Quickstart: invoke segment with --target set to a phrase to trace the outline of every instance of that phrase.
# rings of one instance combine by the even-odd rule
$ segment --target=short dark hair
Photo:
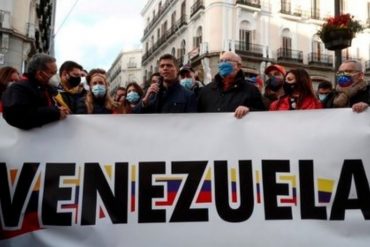
[[[179,67],[177,61],[177,60],[173,55],[169,54],[165,54],[163,55],[159,58],[159,62],[162,60],[172,60],[175,66],[178,67]]]
[[[322,81],[324,82],[320,82],[318,86],[318,89],[332,89],[332,85],[331,83],[327,81]]]
[[[49,63],[53,63],[57,60],[53,57],[44,53],[38,53],[31,57],[29,64],[28,65],[27,71],[30,76],[35,76],[36,72],[39,71],[46,70]]]
[[[116,89],[116,93],[118,90],[125,91],[126,91],[126,88],[122,86],[120,86]]]
[[[83,67],[77,63],[73,61],[66,61],[60,66],[59,71],[59,75],[61,75],[63,71],[67,71],[68,72],[72,71],[75,68],[79,68],[77,69],[83,70]]]
[[[160,73],[158,72],[156,72],[152,74],[150,78],[151,79],[155,76],[160,76]]]

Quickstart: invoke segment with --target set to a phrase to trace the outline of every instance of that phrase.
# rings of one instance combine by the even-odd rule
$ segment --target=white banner
[[[369,187],[370,165],[370,112],[354,113],[350,109],[328,110],[251,113],[241,120],[234,119],[233,114],[102,115],[70,116],[65,120],[28,131],[17,130],[0,119],[0,246],[220,246],[370,246],[370,191]]]

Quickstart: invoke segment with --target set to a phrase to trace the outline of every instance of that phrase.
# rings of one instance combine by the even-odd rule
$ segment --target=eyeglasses
[[[336,74],[337,76],[348,75],[352,76],[353,75],[357,73],[359,73],[362,71],[352,70],[346,70],[344,71],[338,71]]]
[[[220,58],[219,63],[230,62],[238,63],[240,62],[230,59],[221,59]]]

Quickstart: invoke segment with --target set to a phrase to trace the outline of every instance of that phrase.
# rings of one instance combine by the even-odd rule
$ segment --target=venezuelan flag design
[[[201,189],[196,201],[196,203],[211,203],[212,201],[212,176],[211,178],[212,174],[211,169],[208,169],[207,174],[204,181]]]
[[[319,203],[330,203],[332,194],[333,193],[334,183],[335,182],[334,180],[324,179],[318,179],[318,193]]]
[[[256,177],[256,194],[257,198],[256,199],[258,204],[261,204],[261,182],[260,171],[257,170],[255,173]]]
[[[281,198],[280,202],[283,203],[292,204],[296,206],[297,206],[297,189],[296,176],[281,176],[279,177],[281,181],[286,181],[290,183],[292,188],[292,193],[290,198]]]
[[[167,183],[167,191],[166,196],[167,196],[166,200],[162,201],[156,201],[155,204],[157,206],[172,206],[176,197],[177,193],[178,192],[182,182],[182,178],[178,178],[174,177],[172,178],[162,178],[156,179],[156,182],[163,182]]]
[[[67,186],[75,187],[75,194],[74,203],[72,204],[65,204],[61,206],[64,209],[74,209],[75,211],[75,224],[79,223],[78,222],[78,216],[79,200],[80,182],[81,168],[78,169],[78,174],[76,179],[64,179],[64,180],[63,184]]]
[[[42,229],[40,226],[38,218],[38,202],[40,186],[40,176],[38,176],[37,181],[34,186],[32,190],[31,195],[28,206],[27,206],[22,224],[21,229],[13,231],[3,230],[0,223],[0,240],[8,239],[32,232],[37,231]],[[14,186],[18,174],[18,170],[14,169],[15,170],[10,170],[10,181],[12,186]]]
[[[136,190],[137,172],[137,166],[133,165],[135,166],[131,166],[131,194],[130,198],[131,198],[130,210],[131,212],[135,212],[136,210]]]
[[[232,203],[236,203],[237,201],[237,187],[236,180],[237,182],[236,176],[237,172],[235,168],[232,168],[231,171],[231,191],[232,199]]]

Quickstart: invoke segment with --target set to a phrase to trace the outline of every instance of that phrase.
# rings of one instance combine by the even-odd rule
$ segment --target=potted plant
[[[328,50],[338,50],[346,48],[351,46],[351,40],[355,37],[356,33],[361,32],[364,28],[359,21],[354,19],[354,17],[349,14],[343,14],[333,17],[327,18],[325,23],[323,24],[321,28],[317,33],[318,34]]]

